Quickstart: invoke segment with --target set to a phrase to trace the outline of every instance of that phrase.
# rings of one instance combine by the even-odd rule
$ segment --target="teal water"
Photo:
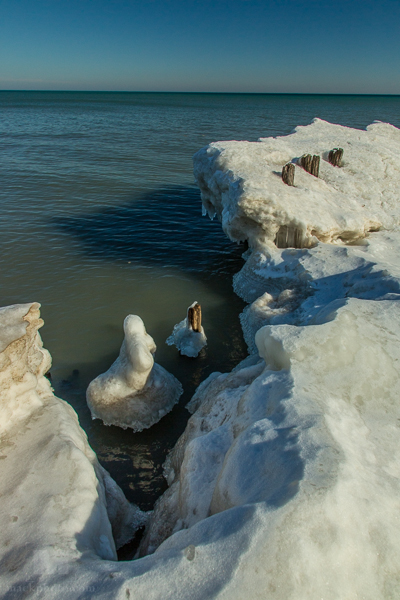
[[[192,155],[208,142],[225,139],[255,140],[261,137],[286,134],[316,117],[361,129],[375,120],[387,121],[400,128],[400,96],[356,96],[136,93],[0,92],[0,305],[39,300],[45,322],[41,337],[53,356],[52,380],[56,393],[73,405],[100,460],[123,488],[128,498],[148,510],[165,487],[161,467],[167,453],[183,430],[189,415],[184,407],[196,387],[212,370],[228,371],[247,354],[237,318],[244,305],[232,292],[232,275],[241,268],[243,249],[226,240],[219,223],[201,217],[200,195],[193,182]],[[138,435],[91,420],[85,401],[85,389],[92,378],[106,369],[117,356],[122,339],[122,321],[128,313],[139,314],[158,345],[156,360],[179,378],[186,392],[177,408],[151,429]],[[204,325],[209,342],[205,352],[196,360],[181,357],[164,343],[174,325],[185,316],[186,307],[196,299],[202,304]]]

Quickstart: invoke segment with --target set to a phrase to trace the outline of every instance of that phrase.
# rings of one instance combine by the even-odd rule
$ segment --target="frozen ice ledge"
[[[206,208],[220,217],[225,231],[232,239],[249,241],[245,265],[235,279],[236,290],[249,304],[240,317],[250,355],[229,374],[214,373],[200,385],[188,406],[192,417],[164,466],[169,488],[156,504],[140,548],[141,559],[125,563],[115,563],[115,539],[125,540],[144,516],[122,498],[119,490],[97,462],[71,408],[54,396],[44,375],[50,360],[38,337],[38,304],[5,308],[1,359],[3,448],[1,561],[3,597],[10,598],[108,598],[150,600],[268,599],[283,600],[389,599],[398,597],[400,586],[400,235],[398,226],[400,177],[396,161],[400,153],[400,130],[380,123],[360,131],[316,121],[289,136],[257,142],[224,142],[212,144],[195,155],[195,172]],[[345,149],[342,169],[322,162],[320,181],[296,167],[295,187],[290,189],[280,180],[281,165],[306,153],[322,155],[337,145]],[[274,242],[281,227],[297,227],[301,234],[303,248],[278,248]],[[288,244],[301,238],[286,236]]]
[[[216,214],[221,219],[223,230],[234,241],[248,241],[252,248],[275,242],[280,246],[310,247],[318,241],[331,242],[336,240],[353,241],[364,237],[368,231],[397,227],[399,223],[398,192],[396,185],[400,172],[400,141],[399,130],[388,124],[376,122],[363,131],[332,124],[316,119],[311,125],[298,127],[291,135],[274,138],[262,138],[256,143],[234,141],[213,143],[199,151],[194,158],[194,174],[201,191],[204,210],[212,217]],[[281,178],[282,167],[289,162],[297,163],[304,154],[320,155],[321,159],[319,178],[315,177],[300,167],[296,168],[294,187],[284,185]],[[344,150],[342,169],[328,163],[329,151],[338,146]]]

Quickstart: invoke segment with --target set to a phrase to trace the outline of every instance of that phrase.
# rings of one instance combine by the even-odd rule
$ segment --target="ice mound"
[[[248,241],[252,249],[275,243],[281,247],[312,247],[318,240],[326,242],[342,240],[348,243],[364,237],[368,231],[374,231],[382,227],[391,228],[399,225],[398,196],[395,182],[400,180],[400,130],[388,124],[377,122],[361,131],[315,119],[311,125],[297,127],[291,135],[274,138],[262,138],[257,142],[240,142],[234,141],[213,143],[197,152],[194,157],[194,174],[201,191],[204,210],[212,217],[217,214],[227,235],[234,241]],[[309,153],[321,156],[319,178],[314,177],[298,165],[300,157]],[[285,185],[281,178],[282,166],[291,161],[296,163],[294,187]],[[341,169],[328,163],[329,150],[338,146],[345,150]]]
[[[1,505],[0,565],[2,574],[1,595],[8,598],[37,597],[56,597],[73,565],[82,562],[117,561],[116,549],[132,538],[137,528],[145,522],[146,515],[133,505],[129,504],[120,489],[98,462],[71,406],[55,396],[45,374],[51,366],[51,357],[43,347],[38,330],[43,324],[39,312],[40,304],[31,303],[0,308],[0,453],[2,472],[0,483]],[[69,599],[68,588],[74,589],[71,580],[62,596]]]
[[[261,327],[254,338],[258,352],[244,361],[231,374],[213,374],[200,385],[188,408],[193,412],[185,431],[168,458],[164,470],[170,487],[157,504],[141,548],[142,554],[173,547],[178,543],[195,545],[207,523],[221,534],[209,545],[218,548],[225,571],[235,571],[217,598],[256,598],[259,590],[268,590],[268,597],[276,599],[337,598],[389,598],[396,593],[400,571],[400,524],[396,516],[400,508],[400,431],[396,424],[400,418],[400,288],[400,235],[376,235],[367,248],[324,246],[298,253],[297,259],[313,280],[314,293],[307,296],[286,318],[296,318],[301,325],[280,324]],[[265,308],[267,319],[273,303],[279,312],[280,301],[264,296],[257,307],[260,312]],[[233,537],[242,549],[241,558],[233,558],[226,542]]]
[[[295,308],[299,303],[299,294],[294,284],[293,289],[289,288],[285,289],[275,296],[268,292],[263,294],[244,310],[240,317],[244,338],[248,346],[250,353],[256,352],[255,337],[256,332],[263,326],[270,323],[278,323],[287,320],[288,316]]]
[[[135,431],[141,431],[152,426],[171,410],[178,400],[182,393],[182,386],[176,378],[162,367],[154,362],[154,356],[156,346],[152,337],[148,335],[142,320],[137,315],[128,315],[124,321],[124,329],[125,337],[121,347],[119,356],[111,366],[108,371],[100,375],[91,382],[87,390],[87,402],[93,417],[102,419],[105,425],[116,425],[125,429],[130,427]]]
[[[400,524],[397,517],[400,506],[400,394],[400,258],[399,207],[400,172],[396,162],[400,131],[388,125],[376,123],[363,132],[315,121],[310,127],[298,128],[292,136],[257,142],[219,142],[195,154],[195,170],[204,205],[212,217],[217,212],[230,239],[249,241],[242,272],[234,277],[235,290],[249,303],[240,319],[251,354],[229,374],[214,373],[200,385],[188,406],[193,417],[164,464],[169,488],[156,504],[140,548],[141,555],[192,548],[202,574],[219,573],[219,588],[203,585],[198,597],[212,597],[235,599],[263,597],[274,599],[363,598],[370,600],[397,597],[400,578]],[[279,177],[283,165],[291,160],[295,162],[305,153],[321,154],[320,180],[296,166],[295,187],[286,186]],[[343,167],[334,167],[326,161],[329,149],[344,146]]]
[[[169,345],[175,345],[181,354],[190,357],[197,357],[202,348],[206,345],[207,341],[203,328],[201,325],[201,309],[199,304],[195,301],[188,309],[186,318],[176,325],[175,325],[171,336],[165,341]]]

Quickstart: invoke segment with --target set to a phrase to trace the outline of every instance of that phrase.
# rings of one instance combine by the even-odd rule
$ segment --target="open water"
[[[241,268],[243,249],[227,240],[218,222],[202,218],[199,192],[193,182],[192,154],[211,141],[231,139],[256,141],[259,137],[286,134],[315,117],[362,129],[375,120],[387,121],[400,128],[400,96],[356,96],[225,94],[23,92],[0,92],[0,305],[40,301],[45,324],[41,334],[53,357],[52,382],[56,393],[73,405],[97,455],[131,500],[148,510],[166,487],[161,471],[165,456],[183,430],[189,415],[184,407],[199,383],[213,371],[230,371],[246,354],[238,318],[244,304],[232,293],[232,275]],[[140,315],[157,345],[156,360],[182,381],[185,392],[178,406],[158,424],[140,434],[114,427],[105,427],[100,420],[92,421],[85,401],[85,390],[91,379],[108,368],[118,354],[122,339],[122,320],[129,313]],[[196,360],[180,357],[176,349],[164,344],[174,325],[185,317],[187,307],[195,300],[201,302],[208,346]]]

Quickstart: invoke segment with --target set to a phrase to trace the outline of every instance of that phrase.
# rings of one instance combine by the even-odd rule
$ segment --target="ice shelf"
[[[315,119],[311,125],[297,127],[291,135],[274,138],[262,138],[257,142],[215,142],[201,150],[194,156],[194,174],[201,191],[204,210],[212,217],[217,214],[227,235],[234,241],[248,241],[253,248],[282,240],[284,246],[311,247],[318,241],[331,242],[337,240],[349,241],[363,238],[368,231],[397,227],[399,223],[398,194],[395,183],[400,178],[400,130],[388,124],[377,122],[361,131]],[[321,159],[319,177],[315,177],[298,166],[299,160],[306,153],[319,155]],[[296,163],[295,187],[283,185],[281,174],[283,166],[290,161]],[[328,163],[329,152],[335,145],[344,149],[343,165],[340,169]]]

